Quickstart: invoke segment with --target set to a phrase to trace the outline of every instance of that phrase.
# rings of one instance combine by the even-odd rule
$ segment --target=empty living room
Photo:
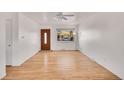
[[[59,93],[124,93],[124,42],[124,0],[0,0],[0,93]]]
[[[117,80],[124,79],[123,64],[124,57],[123,56],[123,34],[124,34],[123,30],[124,28],[122,24],[124,24],[124,13],[111,13],[103,12],[105,13],[91,12],[33,12],[8,12],[2,13],[1,11],[0,16],[0,20],[1,18],[0,25],[1,29],[0,34],[0,64],[0,78],[3,80]]]

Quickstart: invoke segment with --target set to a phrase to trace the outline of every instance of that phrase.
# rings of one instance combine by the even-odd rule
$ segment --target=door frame
[[[42,34],[42,31],[45,30],[49,31],[49,35],[50,34],[48,39],[47,37],[47,41],[49,38],[49,49],[46,49],[47,50],[51,50],[51,29],[49,28],[47,29],[41,29],[40,31],[40,35],[41,39],[40,40],[41,50],[46,50],[44,49],[42,49],[42,36],[41,38]]]
[[[12,27],[13,23],[12,25],[13,20],[11,19],[6,19],[5,22],[6,27],[5,25],[6,35],[6,66],[12,66],[12,53],[13,45],[12,47],[13,41],[13,31],[12,33],[13,27],[12,29],[13,25]],[[9,31],[11,32],[8,32]],[[8,37],[9,37],[9,38],[8,39]]]

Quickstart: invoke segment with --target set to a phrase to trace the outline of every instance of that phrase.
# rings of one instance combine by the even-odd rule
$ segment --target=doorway
[[[5,25],[6,29],[5,27],[6,31],[6,65],[8,66],[12,65],[12,20],[11,19],[7,19],[6,22],[6,27]]]
[[[41,29],[41,50],[50,50],[51,42],[50,44],[51,39],[50,41],[51,38],[51,34],[50,36],[51,32],[50,34],[50,29]]]

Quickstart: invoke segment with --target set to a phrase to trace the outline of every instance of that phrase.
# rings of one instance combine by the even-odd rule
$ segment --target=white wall
[[[21,64],[31,57],[35,54],[40,50],[40,32],[39,25],[34,21],[25,15],[25,13],[19,13],[18,20],[18,41],[17,39],[14,47],[14,52],[15,54],[13,55],[14,59],[13,62],[13,66],[15,65],[19,65]]]
[[[6,42],[5,44],[6,39],[5,34],[5,23],[4,19],[5,21],[4,16],[5,16],[4,13],[0,13],[0,78],[4,77],[6,75],[5,70],[5,64],[6,60],[5,59],[6,45],[5,46]]]
[[[40,50],[40,32],[39,25],[34,21],[25,15],[23,14],[25,13],[9,13],[5,12],[7,13],[0,13],[0,78],[1,78],[6,75],[6,67],[5,69],[6,63],[6,23],[5,23],[7,19],[11,19],[12,21],[12,62],[13,63],[9,64],[15,66],[20,65],[24,62],[31,57]]]
[[[74,32],[77,33],[77,27],[76,25],[68,25],[67,24],[65,25],[60,24],[62,25],[59,24],[57,25],[58,24],[53,24],[49,25],[49,24],[44,25],[46,24],[41,24],[41,29],[43,29],[50,28],[51,30],[51,50],[77,50],[78,49],[77,42],[77,34],[74,36],[74,41],[70,42],[71,41],[67,42],[69,41],[65,42],[57,41],[57,33],[56,28],[68,28],[66,29],[71,28],[75,28]]]
[[[51,49],[54,50],[74,50],[78,49],[78,46],[76,40],[77,42],[77,36],[75,36],[75,41],[73,42],[65,42],[67,43],[63,42],[58,42],[57,39],[57,35],[56,37],[57,31],[56,33],[56,28],[76,28],[75,31],[76,33],[77,29],[77,25],[76,16],[72,17],[73,18],[69,17],[68,16],[68,20],[57,20],[56,16],[55,18],[56,14],[57,13],[42,12],[28,12],[26,13],[22,13],[25,15],[29,18],[30,18],[40,24],[40,29],[46,28],[50,28],[51,30],[51,39],[52,37],[51,42]]]
[[[16,39],[17,34],[16,36],[17,32],[17,28],[16,30],[17,26],[17,18],[16,20],[17,16],[17,13],[9,13],[5,12],[7,13],[0,13],[0,78],[5,75],[6,75],[6,68],[5,70],[6,62],[6,20],[11,19],[12,21],[12,25],[13,33],[12,31],[13,36],[12,34],[13,38],[11,39],[13,39],[12,48],[12,52],[13,50],[14,43]],[[12,65],[11,63],[10,65]]]
[[[79,42],[80,50],[85,54],[94,60],[108,69],[121,78],[124,79],[124,13],[87,13],[85,17],[81,16],[79,17],[81,18],[80,23],[81,21],[79,28]],[[84,14],[85,16],[85,13]]]

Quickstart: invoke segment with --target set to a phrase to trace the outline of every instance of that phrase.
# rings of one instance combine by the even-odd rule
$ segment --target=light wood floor
[[[7,76],[4,78],[2,79],[7,80],[5,79],[10,80],[118,80],[119,78],[106,69],[99,65],[95,62],[91,60],[86,56],[82,54],[78,51],[43,51],[44,52],[40,52],[31,58],[26,62],[20,66],[16,67],[7,67]]]

